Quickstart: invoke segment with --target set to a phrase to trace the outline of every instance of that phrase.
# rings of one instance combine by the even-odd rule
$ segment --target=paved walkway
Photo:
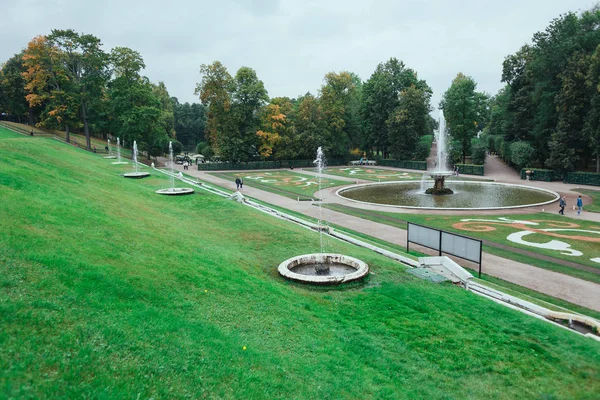
[[[580,279],[510,260],[490,254],[484,252],[482,271],[487,274],[588,308],[600,311],[600,285]],[[324,209],[323,211],[327,220],[332,223],[359,232],[402,246],[406,246],[406,231],[402,229],[369,221],[342,213]],[[244,194],[283,208],[289,209],[313,217],[318,217],[318,208],[313,206],[311,202],[300,202],[252,187],[251,181],[247,181],[243,190]],[[189,175],[210,183],[235,190],[235,183],[193,168],[185,172]],[[508,172],[503,169],[500,161],[490,161],[494,164],[491,168],[492,176],[499,180],[523,183],[514,172],[510,176]],[[325,202],[346,203],[357,208],[359,204],[345,200],[334,195],[337,188],[329,188],[318,193],[317,197],[323,198]],[[380,209],[389,212],[423,212],[416,210],[397,209],[386,207],[368,207],[372,210]],[[311,171],[294,170],[293,171],[312,175]],[[431,251],[423,248],[417,250],[427,253]],[[182,165],[176,165],[177,170],[183,170]],[[428,209],[427,214],[442,213],[444,212],[431,212]],[[537,184],[550,184],[545,182],[531,182]],[[584,212],[584,218],[592,214]],[[465,266],[473,268],[473,264]],[[335,175],[334,179],[341,179]],[[475,214],[471,210],[468,214]],[[451,214],[460,214],[455,211]],[[506,215],[506,210],[501,212]],[[566,190],[566,184],[562,191]],[[485,214],[491,214],[488,210]]]

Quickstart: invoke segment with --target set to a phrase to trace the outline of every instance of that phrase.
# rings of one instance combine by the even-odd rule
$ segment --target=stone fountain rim
[[[155,193],[163,195],[170,195],[172,196],[177,195],[181,195],[192,194],[196,191],[192,188],[169,188],[165,189],[160,189],[155,191]]]
[[[288,279],[300,282],[321,285],[335,285],[360,279],[367,275],[369,271],[368,265],[364,262],[353,257],[332,253],[313,253],[293,257],[282,262],[278,267],[279,274]],[[293,272],[290,268],[291,265],[295,266],[302,263],[317,263],[327,257],[334,258],[335,262],[347,265],[357,270],[346,275],[338,276],[304,275]]]
[[[143,178],[148,176],[151,174],[148,172],[132,172],[128,173],[124,173],[123,176],[126,178]]]
[[[530,204],[513,206],[493,207],[468,208],[446,207],[425,207],[409,206],[385,204],[361,201],[348,198],[341,195],[341,193],[347,190],[354,189],[359,187],[390,184],[413,184],[421,181],[389,181],[387,182],[372,182],[368,183],[351,185],[338,189],[335,193],[337,196],[346,200],[367,205],[407,209],[440,210],[448,211],[491,210],[516,209],[542,206],[556,202],[561,197],[558,193],[548,189],[533,187],[524,185],[496,182],[459,181],[451,181],[454,183],[464,183],[484,185],[492,185],[516,187],[543,192],[553,195],[554,199],[545,202]]]

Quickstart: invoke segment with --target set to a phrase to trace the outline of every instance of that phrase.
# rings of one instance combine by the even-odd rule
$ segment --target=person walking
[[[236,190],[239,190],[240,189],[240,185],[241,181],[239,177],[237,177],[235,181],[236,185]]]
[[[188,170],[188,165],[189,165],[187,160],[186,159],[183,163],[183,166],[184,170]]]
[[[559,201],[559,206],[560,208],[559,213],[560,215],[564,215],[564,210],[566,205],[566,201],[564,196],[562,196]]]
[[[577,210],[577,214],[578,216],[582,214],[581,213],[583,206],[583,202],[580,194],[578,198],[576,204],[578,209]]]
[[[243,179],[240,179],[240,189],[244,188],[243,187]]]

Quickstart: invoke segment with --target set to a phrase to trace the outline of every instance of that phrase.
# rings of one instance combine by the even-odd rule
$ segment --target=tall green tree
[[[471,141],[476,135],[478,128],[478,105],[477,94],[475,90],[476,84],[472,78],[459,73],[453,81],[451,86],[444,94],[440,105],[444,115],[452,140],[459,142],[463,164],[467,155],[470,154]]]
[[[25,67],[23,63],[23,52],[16,54],[0,66],[0,106],[3,111],[18,118],[20,123],[23,118],[27,117],[30,125],[33,125],[33,108],[30,108],[26,99],[25,82],[22,75],[25,71]]]
[[[60,70],[68,82],[69,90],[79,104],[79,113],[83,126],[87,149],[91,151],[89,110],[100,103],[102,94],[110,77],[108,54],[103,51],[100,39],[90,34],[80,34],[70,30],[54,30],[47,38],[48,42],[57,52],[51,67]]]
[[[412,85],[401,93],[400,98],[399,105],[387,121],[390,144],[390,151],[394,158],[401,160],[408,160],[413,159],[416,153],[417,147],[421,136],[427,133],[429,110],[429,98],[428,94]]]
[[[206,134],[212,148],[217,154],[221,154],[220,147],[227,133],[225,130],[230,126],[227,122],[231,108],[231,96],[234,89],[234,84],[233,79],[225,67],[218,60],[209,65],[203,64],[199,67],[202,75],[202,81],[196,85],[195,94],[199,95],[201,101],[208,109],[208,114]]]
[[[418,79],[416,72],[406,67],[404,63],[396,58],[392,58],[386,62],[379,64],[374,72],[362,88],[363,144],[368,150],[375,149],[376,153],[382,153],[384,157],[388,157],[389,135],[387,122],[391,114],[398,108],[401,92],[413,85],[418,89],[431,94],[431,90],[425,81]]]

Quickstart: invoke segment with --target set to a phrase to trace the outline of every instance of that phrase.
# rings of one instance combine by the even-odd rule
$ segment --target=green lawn
[[[396,181],[419,180],[422,178],[423,173],[415,173],[389,169],[384,169],[375,167],[357,166],[350,167],[328,167],[324,170],[324,174],[338,176],[362,180],[379,181]],[[304,168],[307,170],[316,172],[316,168]]]
[[[600,257],[600,245],[597,239],[600,239],[600,228],[597,223],[546,213],[542,213],[522,215],[495,215],[491,217],[479,216],[435,216],[424,214],[403,214],[373,211],[367,211],[336,204],[328,204],[323,207],[361,217],[365,219],[406,229],[406,221],[454,232],[529,251],[572,262],[600,270],[600,264],[591,260]],[[575,233],[567,231],[564,235],[580,235],[590,238],[595,238],[595,242],[587,242],[577,238],[554,237],[538,233],[524,236],[524,240],[534,243],[544,243],[553,240],[558,240],[570,244],[571,248],[581,252],[582,256],[569,256],[555,250],[545,249],[517,243],[508,240],[507,235],[523,230],[514,225],[502,222],[490,223],[472,221],[465,224],[460,221],[464,219],[475,219],[496,220],[501,217],[526,221],[537,221],[538,225],[531,227],[537,229],[562,229],[571,228],[590,231],[599,233]],[[485,251],[507,258],[570,275],[595,282],[600,284],[600,274],[577,269],[513,252],[484,245]]]
[[[0,128],[0,139],[19,138],[25,138],[26,136],[19,134],[5,128],[1,127]]]
[[[363,285],[325,290],[290,283],[277,276],[276,266],[286,258],[318,249],[318,234],[202,191],[192,196],[172,197],[155,195],[153,190],[170,185],[161,174],[140,181],[121,178],[132,166],[116,166],[101,157],[49,139],[0,140],[0,335],[0,398],[270,398],[327,399],[352,398],[436,399],[593,398],[600,390],[600,344],[482,298],[452,285],[436,285],[411,277],[399,264],[357,247],[332,240],[330,249],[366,260],[373,272]]]
[[[586,195],[590,196],[592,199],[592,204],[584,204],[583,208],[584,212],[591,212],[600,213],[600,190],[584,189],[572,189],[572,191]]]
[[[311,199],[319,189],[316,177],[304,174],[281,170],[270,170],[268,171],[236,172],[227,172],[213,173],[211,174],[232,181],[232,187],[235,187],[235,179],[239,177],[244,180],[244,186],[248,187],[252,187],[278,194],[294,199]],[[321,182],[321,187],[323,188],[345,185],[349,182],[338,180],[323,178]]]

